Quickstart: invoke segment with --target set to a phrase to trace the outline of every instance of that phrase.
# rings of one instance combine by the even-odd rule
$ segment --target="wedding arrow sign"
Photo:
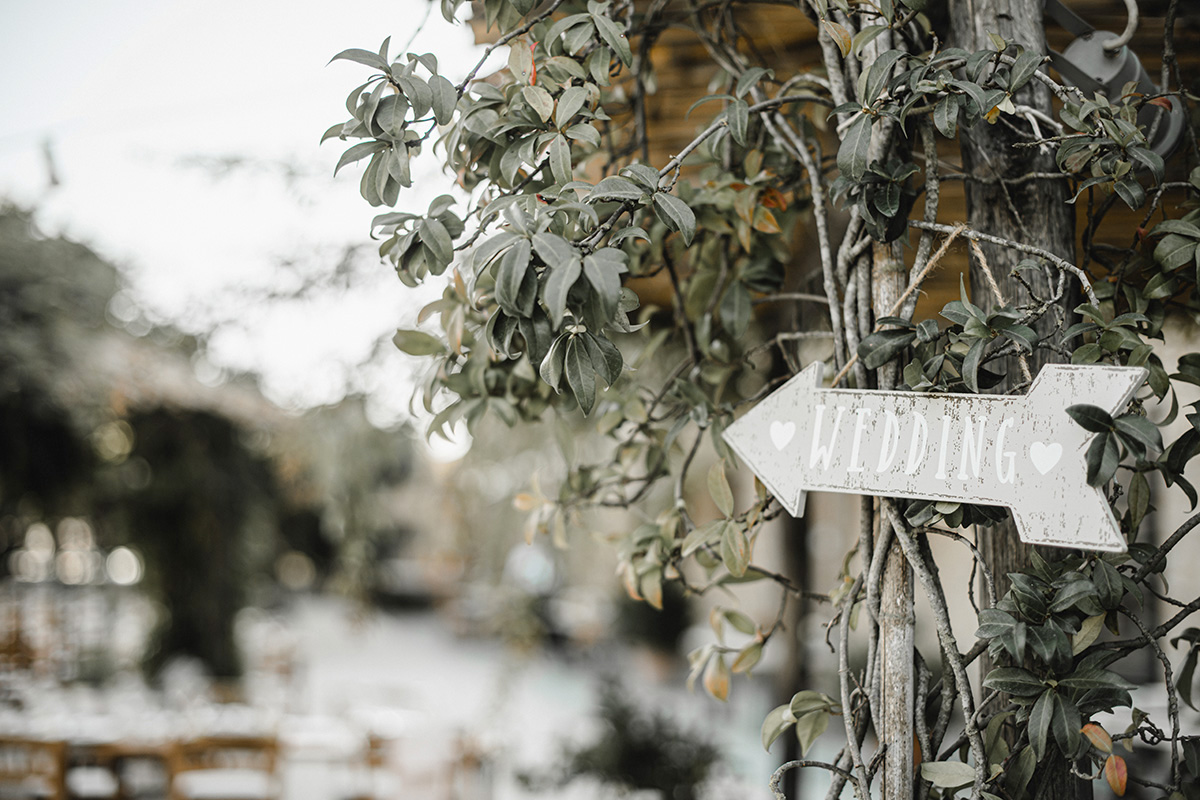
[[[819,361],[792,378],[724,431],[724,439],[793,516],[803,515],[806,491],[815,490],[1006,506],[1011,509],[1022,542],[1118,552],[1126,551],[1125,541],[1101,489],[1087,485],[1085,453],[1092,434],[1073,421],[1064,409],[1079,402],[1098,406],[1114,414],[1122,409],[1145,378],[1146,370],[1139,367],[1046,365],[1023,396],[946,394],[910,392],[821,389],[822,365]]]

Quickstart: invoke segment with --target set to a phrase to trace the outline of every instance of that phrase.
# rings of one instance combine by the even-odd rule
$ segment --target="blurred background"
[[[6,2],[0,15],[0,351],[0,785],[51,797],[513,798],[536,797],[767,797],[766,781],[778,760],[762,751],[757,731],[777,695],[769,661],[724,704],[685,688],[687,650],[711,639],[703,611],[668,595],[663,613],[622,598],[610,545],[583,538],[567,550],[525,541],[525,513],[510,500],[539,471],[550,485],[566,471],[557,443],[520,429],[425,442],[425,419],[408,406],[420,376],[390,341],[441,288],[406,289],[379,263],[366,232],[371,215],[351,179],[332,180],[337,148],[316,147],[362,68],[328,58],[346,47],[374,47],[389,33],[395,50],[435,51],[453,80],[481,56],[469,25],[450,26],[422,0],[328,4],[266,0],[205,2]],[[453,186],[429,159],[415,164],[416,187],[400,204],[418,210]]]

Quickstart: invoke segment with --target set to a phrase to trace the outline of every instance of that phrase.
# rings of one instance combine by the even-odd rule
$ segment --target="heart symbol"
[[[1056,442],[1048,445],[1041,442],[1035,442],[1030,445],[1029,456],[1035,468],[1044,476],[1051,471],[1058,463],[1062,455],[1062,445]]]
[[[772,442],[777,449],[782,451],[792,439],[796,432],[796,426],[794,422],[782,423],[784,422],[775,421],[770,424],[769,434]]]

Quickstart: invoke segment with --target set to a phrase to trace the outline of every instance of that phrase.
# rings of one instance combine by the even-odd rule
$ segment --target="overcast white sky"
[[[326,293],[308,303],[246,302],[271,287],[295,285],[297,272],[279,266],[289,260],[306,274],[328,272],[348,245],[366,243],[373,210],[357,194],[358,173],[352,166],[334,180],[330,174],[344,143],[316,144],[327,126],[345,119],[344,96],[370,73],[367,68],[344,61],[325,66],[332,54],[348,47],[377,48],[384,36],[393,36],[393,56],[426,17],[426,0],[315,2],[311,0],[8,0],[0,11],[0,195],[37,209],[44,229],[83,240],[127,270],[134,299],[156,320],[168,320],[193,332],[225,319],[211,343],[212,358],[219,366],[260,371],[269,396],[283,404],[304,405],[337,400],[348,387],[374,389],[381,414],[394,413],[408,403],[403,357],[398,354],[375,369],[353,370],[378,341],[413,319],[420,304],[382,263],[348,293]],[[479,57],[467,26],[446,24],[436,6],[411,49],[436,53],[452,80]],[[430,159],[416,175],[418,186],[399,206],[420,209],[450,186]],[[249,159],[245,166],[220,173],[200,165],[231,157]],[[51,188],[43,143],[48,141],[60,184]]]

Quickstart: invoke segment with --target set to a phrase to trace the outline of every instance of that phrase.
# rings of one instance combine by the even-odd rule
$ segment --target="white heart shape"
[[[790,421],[786,423],[774,421],[770,424],[769,434],[772,442],[777,449],[782,451],[792,439],[796,432],[796,427],[795,423]]]
[[[1058,463],[1062,455],[1062,445],[1056,442],[1047,445],[1041,442],[1035,442],[1030,445],[1029,452],[1030,459],[1036,469],[1044,476],[1051,471]]]

